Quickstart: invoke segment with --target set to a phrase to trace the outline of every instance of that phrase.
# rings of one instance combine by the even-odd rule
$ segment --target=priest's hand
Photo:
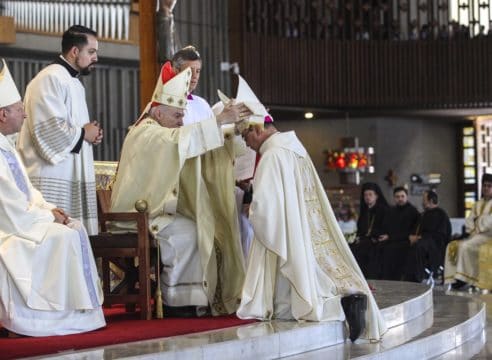
[[[93,122],[85,124],[83,128],[84,128],[85,131],[84,140],[92,144],[94,144],[100,136],[100,140],[102,140],[102,133],[100,133],[100,128],[97,122],[93,120]]]
[[[221,113],[217,117],[217,121],[219,125],[235,123],[242,121],[246,119],[253,113],[242,103],[235,104],[233,100],[226,104]]]
[[[54,222],[62,224],[66,224],[65,225],[69,223],[69,217],[62,209],[58,208],[55,208],[51,210],[55,218]]]
[[[103,129],[102,129],[97,121],[92,122],[99,127],[99,131],[98,135],[92,144],[95,145],[97,145],[101,143],[103,138]]]

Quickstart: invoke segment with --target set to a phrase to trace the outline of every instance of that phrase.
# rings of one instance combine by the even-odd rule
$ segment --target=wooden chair
[[[151,236],[148,229],[148,215],[145,201],[136,203],[137,212],[119,213],[109,211],[110,207],[111,190],[97,190],[100,230],[100,234],[90,237],[94,256],[102,258],[102,271],[104,299],[104,305],[119,304],[126,304],[128,310],[132,305],[139,304],[141,312],[141,318],[149,320],[152,318],[151,295],[150,262]],[[111,291],[110,274],[110,261],[119,265],[129,263],[128,259],[133,259],[138,256],[138,277],[139,287],[135,293],[121,288]],[[137,233],[112,233],[107,231],[107,221],[132,221],[137,223]],[[126,275],[135,270],[126,266]]]

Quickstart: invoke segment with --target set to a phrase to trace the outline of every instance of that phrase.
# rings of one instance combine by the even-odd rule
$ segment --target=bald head
[[[7,106],[5,106],[0,108],[0,132],[4,135],[10,135],[19,132],[26,117],[26,115],[22,101],[19,101]]]
[[[172,128],[177,128],[183,126],[184,109],[170,106],[161,104],[152,108],[149,112],[149,115],[155,120],[163,127]]]

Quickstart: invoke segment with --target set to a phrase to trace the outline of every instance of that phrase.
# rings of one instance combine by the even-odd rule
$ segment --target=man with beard
[[[414,234],[409,236],[410,248],[407,257],[405,275],[405,280],[410,281],[421,282],[425,277],[425,268],[435,274],[438,272],[439,267],[443,265],[445,248],[451,237],[451,226],[449,218],[446,212],[438,206],[438,194],[434,191],[425,191],[423,194],[423,203],[424,211],[421,216]]]
[[[42,70],[28,85],[25,96],[25,103],[27,118],[19,134],[18,150],[23,160],[32,183],[43,195],[46,200],[62,209],[72,217],[82,221],[90,235],[97,233],[97,209],[92,146],[100,143],[103,137],[102,130],[96,121],[90,122],[84,88],[79,77],[90,73],[97,61],[98,42],[96,32],[83,26],[77,25],[70,27],[62,36],[62,54],[51,64]]]
[[[383,224],[388,208],[387,202],[379,186],[375,183],[368,183],[362,185],[359,216],[357,223],[357,238],[354,244],[351,245],[351,249],[358,263],[366,278],[374,278],[376,275],[374,268],[376,264],[371,260],[375,248],[378,241],[378,237],[383,233]]]
[[[73,334],[92,330],[106,326],[101,305],[103,300],[101,288],[94,259],[86,233],[82,225],[76,220],[71,219],[60,209],[46,201],[43,197],[31,184],[20,158],[6,137],[18,132],[26,116],[21,98],[4,60],[0,60],[0,237],[0,322],[3,327],[16,334],[32,336],[47,336]]]
[[[419,212],[408,200],[408,191],[403,187],[396,187],[393,192],[395,206],[390,209],[385,219],[384,228],[386,232],[378,237],[378,242],[379,250],[376,257],[380,266],[379,271],[379,278],[390,280],[401,280],[404,270],[406,256],[410,245],[409,241],[409,237],[414,231],[419,219]]]

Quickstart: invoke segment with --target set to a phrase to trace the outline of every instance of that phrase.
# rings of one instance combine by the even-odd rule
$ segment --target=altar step
[[[346,332],[344,324],[340,322],[305,322],[283,321],[262,322],[241,326],[180,336],[150,340],[65,353],[70,359],[103,358],[162,359],[263,359],[286,358],[290,360],[299,359],[347,359],[351,358],[366,359],[426,359],[438,356],[466,344],[483,331],[485,320],[485,307],[481,301],[464,297],[447,296],[442,293],[434,293],[434,302],[432,290],[421,284],[386,281],[370,281],[374,288],[374,295],[390,328],[380,344],[353,344],[345,342]]]
[[[294,356],[286,357],[286,360],[349,359],[368,359],[389,360],[395,359],[402,360],[429,359],[438,358],[443,360],[460,359],[466,359],[465,354],[473,354],[475,349],[484,344],[485,304],[479,300],[460,296],[445,295],[441,293],[434,293],[434,307],[423,315],[404,324],[391,328],[384,337],[382,342],[377,344],[355,344],[345,343]]]

